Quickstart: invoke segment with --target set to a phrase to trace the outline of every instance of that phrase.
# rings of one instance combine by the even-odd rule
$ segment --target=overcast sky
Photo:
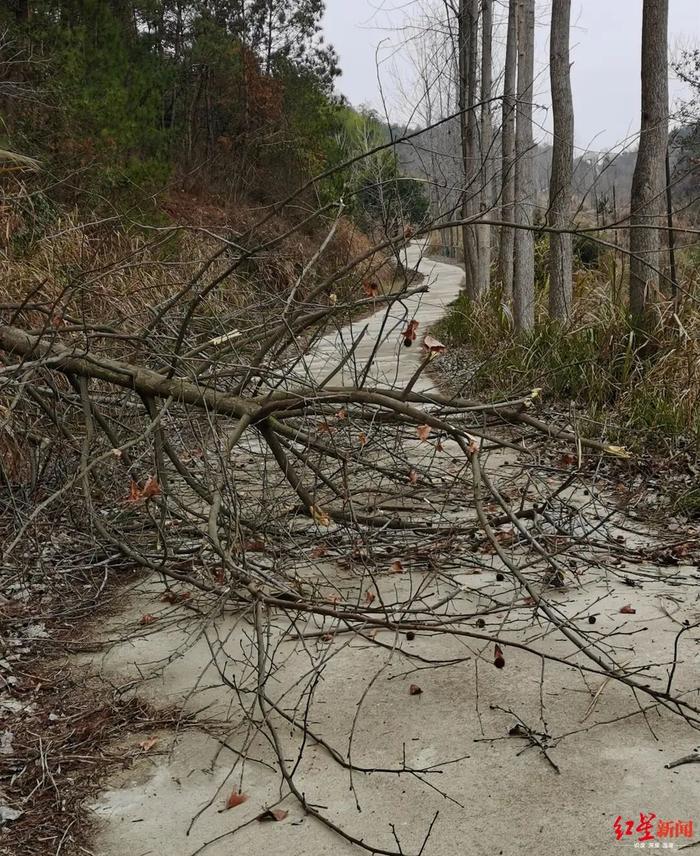
[[[576,143],[581,148],[606,149],[635,134],[639,124],[640,104],[640,57],[642,0],[572,0],[572,81],[576,121]],[[411,72],[405,58],[407,51],[395,48],[401,43],[403,25],[431,0],[327,0],[325,27],[326,37],[338,51],[343,72],[337,87],[355,106],[366,104],[379,108],[381,104],[375,59],[378,44],[384,42],[380,49],[382,86],[394,120],[401,121],[407,114],[405,102],[399,94],[395,76],[410,80]],[[700,0],[670,0],[669,45],[672,58],[684,47],[700,46]],[[537,72],[536,102],[545,106],[549,103],[547,63],[549,2],[537,0]],[[672,105],[684,94],[681,85],[672,78],[670,88]],[[536,112],[535,120],[548,128],[548,113],[543,110]],[[495,36],[499,40],[504,30],[498,27]],[[504,6],[503,0],[496,0],[496,6]]]

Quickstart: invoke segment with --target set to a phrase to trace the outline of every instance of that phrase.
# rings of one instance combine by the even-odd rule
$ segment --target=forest
[[[372,8],[376,87],[357,105],[344,94],[373,37],[364,9],[339,0],[6,0],[0,4],[0,856],[75,856],[371,853],[398,856],[618,853],[621,846],[685,849],[698,844],[700,773],[700,22],[683,0],[641,0],[619,47],[635,51],[635,103],[615,105],[640,126],[613,146],[581,145],[575,66],[583,51],[579,0],[418,0]],[[333,46],[330,12],[340,13],[359,56]],[[675,42],[670,13],[682,18],[686,40]],[[381,50],[392,56],[393,88],[387,86]]]

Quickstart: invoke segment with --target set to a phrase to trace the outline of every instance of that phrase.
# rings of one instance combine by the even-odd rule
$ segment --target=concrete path
[[[428,292],[411,296],[378,311],[371,316],[344,327],[339,333],[326,336],[305,363],[299,374],[320,382],[327,376],[328,372],[346,356],[360,335],[362,339],[343,369],[332,381],[333,385],[354,385],[363,375],[367,363],[371,360],[366,385],[401,388],[409,381],[424,355],[420,345],[430,326],[444,316],[447,308],[457,297],[464,281],[464,274],[458,267],[422,258],[422,245],[412,244],[406,250],[405,265],[407,269],[416,269],[425,276],[422,284],[429,287]],[[416,342],[409,348],[404,347],[401,333],[413,319],[418,322]],[[429,376],[422,375],[413,389],[424,392],[433,387]]]
[[[700,764],[666,770],[664,764],[688,753],[699,739],[681,720],[654,710],[641,717],[637,701],[619,685],[571,667],[555,667],[527,653],[509,648],[505,669],[494,669],[492,646],[445,636],[396,637],[388,632],[376,636],[385,648],[346,634],[324,640],[322,624],[304,620],[297,629],[316,634],[302,643],[281,643],[269,691],[292,719],[306,720],[311,729],[359,767],[404,770],[349,775],[323,749],[287,722],[277,724],[285,759],[305,797],[336,824],[376,847],[415,855],[435,820],[422,856],[605,856],[629,851],[639,834],[616,841],[613,822],[619,816],[639,822],[640,812],[675,821],[694,819],[699,824]],[[268,740],[251,728],[242,708],[255,709],[249,686],[255,649],[247,616],[223,613],[205,622],[181,609],[162,606],[157,580],[137,587],[121,615],[102,629],[102,638],[116,641],[80,665],[120,686],[137,686],[139,694],[162,704],[180,704],[209,726],[161,733],[157,745],[111,781],[95,805],[97,832],[93,850],[97,856],[258,856],[349,856],[363,852],[303,813],[293,797],[280,804],[290,814],[281,822],[257,822],[256,815],[280,799],[280,777]],[[660,626],[661,606],[671,604],[677,622],[693,617],[693,601],[660,574],[632,592],[619,582],[624,565],[616,573],[552,596],[575,622],[595,612],[600,632],[638,633],[634,655],[646,662],[663,659],[675,633]],[[402,349],[399,335],[408,319],[420,321],[418,341],[458,293],[463,275],[455,266],[421,261],[431,291],[392,309],[385,325],[383,311],[326,340],[306,368],[318,381],[366,323],[370,326],[356,357],[361,367],[381,329],[385,335],[372,371],[375,382],[403,387],[418,366],[420,348]],[[499,564],[475,574],[465,555],[463,567],[447,575],[391,574],[372,580],[388,603],[406,598],[416,585],[426,583],[425,595],[438,597],[450,586],[463,586],[465,613],[496,598],[513,603],[511,620],[522,640],[536,645],[545,628],[519,600],[508,579],[498,579]],[[350,566],[323,561],[313,567],[345,592],[362,593],[364,582]],[[508,734],[519,719],[534,731],[559,737],[548,751],[560,772],[525,738]],[[685,648],[675,679],[679,687],[697,686],[691,649]],[[571,644],[549,635],[541,643],[549,653],[570,657]],[[289,556],[309,556],[308,540],[290,532]],[[322,668],[311,706],[302,692],[310,673]],[[237,808],[223,810],[232,790],[242,790],[249,798]],[[484,633],[498,633],[502,617],[488,616]],[[124,735],[123,751],[132,751],[144,736]],[[638,614],[620,616],[620,609],[633,595]],[[451,667],[426,669],[430,658],[454,660]],[[139,620],[146,613],[158,615],[158,623],[144,628]],[[409,263],[418,258],[418,248],[409,248]],[[309,573],[300,558],[299,574]]]

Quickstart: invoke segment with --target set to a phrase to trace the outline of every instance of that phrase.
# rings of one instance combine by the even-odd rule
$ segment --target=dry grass
[[[637,447],[651,442],[666,446],[689,445],[700,451],[700,269],[691,253],[681,254],[680,279],[683,291],[676,305],[669,300],[657,300],[656,323],[648,342],[631,327],[623,297],[626,292],[626,271],[610,252],[600,256],[596,269],[579,268],[575,278],[575,307],[571,323],[565,330],[547,321],[545,280],[537,287],[537,332],[525,338],[514,335],[511,317],[495,293],[476,307],[461,296],[446,319],[439,326],[437,335],[461,353],[464,361],[471,364],[470,372],[460,375],[455,356],[444,379],[454,387],[467,378],[471,392],[507,398],[539,386],[547,396],[568,403],[575,402],[584,416],[611,437]]]

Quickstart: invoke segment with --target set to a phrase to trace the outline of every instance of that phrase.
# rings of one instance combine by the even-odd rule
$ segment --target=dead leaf
[[[609,445],[604,447],[604,451],[616,457],[624,459],[629,459],[633,456],[627,450],[624,446]]]
[[[178,592],[172,591],[166,591],[162,597],[161,601],[174,605],[190,599],[192,596],[191,592],[187,591],[182,591]]]
[[[417,432],[419,439],[423,442],[427,441],[431,431],[431,425],[422,425],[417,427]]]
[[[624,606],[620,609],[620,613],[627,614],[636,614],[636,609],[629,604]]]
[[[261,539],[251,539],[245,543],[245,550],[252,552],[265,552],[265,542]]]
[[[161,488],[156,478],[149,475],[149,476],[140,495],[144,500],[161,494]]]
[[[310,511],[313,518],[316,523],[320,526],[330,526],[331,521],[329,515],[324,511],[320,508],[316,506],[311,506]]]
[[[379,284],[375,281],[369,280],[365,280],[362,285],[363,291],[367,297],[373,298],[377,296],[379,292]]]
[[[423,690],[416,684],[411,684],[409,688],[409,694],[412,695],[419,695],[423,693]]]
[[[419,325],[418,321],[414,319],[409,322],[406,329],[401,334],[404,341],[403,343],[405,347],[410,347],[417,336],[416,330]]]
[[[157,621],[157,619],[154,615],[150,614],[145,614],[141,617],[140,624],[143,625],[148,625],[153,623]]]
[[[505,661],[502,650],[498,644],[495,644],[494,653],[494,664],[497,668],[502,669],[505,665]]]
[[[374,593],[368,590],[365,594],[365,602],[369,605],[375,600],[376,596]]]
[[[129,495],[126,501],[133,502],[138,502],[141,498],[141,491],[137,482],[132,479],[130,482]]]
[[[245,794],[237,791],[233,791],[230,795],[226,803],[226,809],[234,808],[242,804],[248,800],[248,796]]]
[[[367,436],[364,432],[360,432],[358,436],[358,439],[361,447],[364,447],[368,441],[368,437]]]
[[[409,471],[408,478],[410,482],[410,483],[415,484],[418,482],[418,474],[414,468]]]
[[[446,346],[428,333],[423,340],[423,348],[432,354],[444,353],[446,350]]]
[[[139,748],[145,752],[147,752],[154,748],[158,741],[158,739],[156,736],[152,736],[138,743]]]
[[[328,549],[323,545],[318,545],[314,547],[310,553],[310,557],[314,559],[320,558],[326,555]]]
[[[266,809],[256,818],[260,822],[274,821],[279,822],[285,819],[288,815],[288,811],[280,809]]]
[[[393,573],[400,573],[404,571],[404,567],[401,562],[401,561],[397,559],[391,565],[389,570]]]

